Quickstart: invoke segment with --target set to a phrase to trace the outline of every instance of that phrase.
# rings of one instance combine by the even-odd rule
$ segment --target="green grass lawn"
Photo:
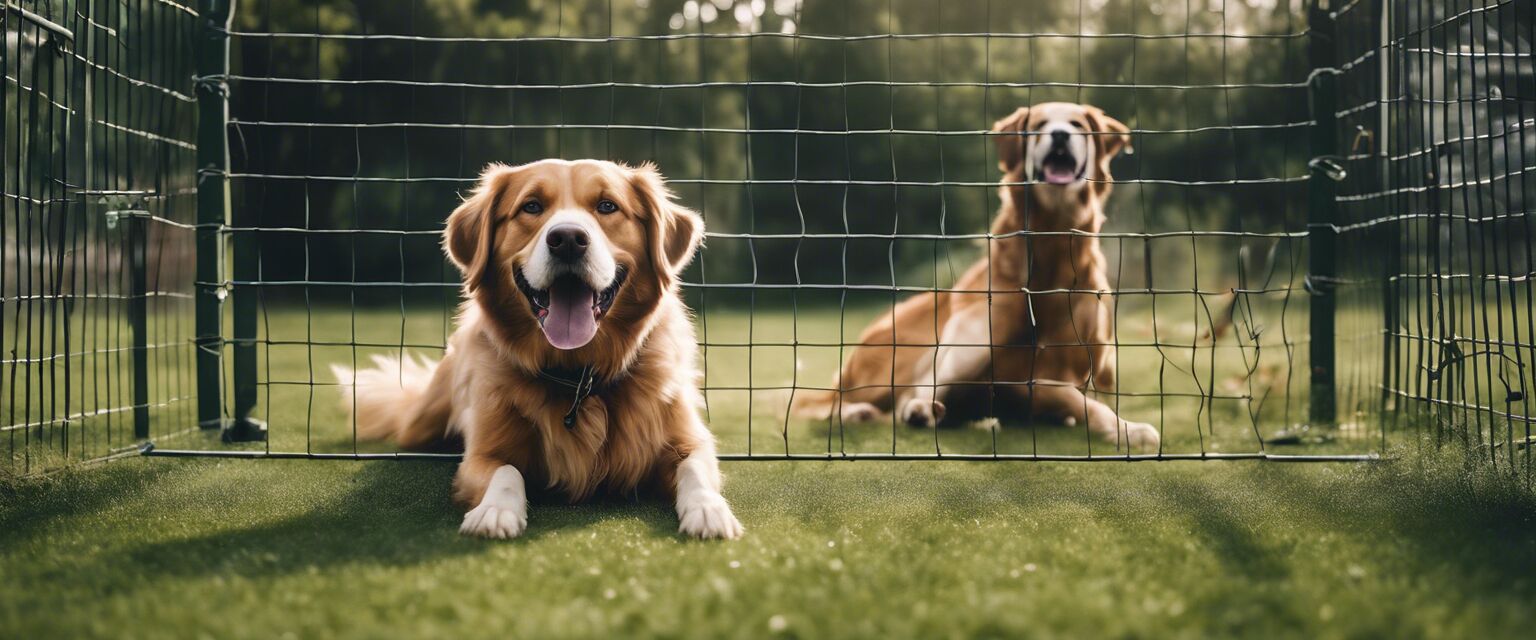
[[[717,292],[696,302],[709,420],[725,454],[900,454],[955,453],[972,454],[1117,455],[1114,445],[1087,436],[1085,429],[1003,420],[1003,429],[981,429],[977,423],[936,430],[912,429],[889,422],[859,425],[786,417],[791,387],[827,387],[848,350],[837,345],[856,341],[864,326],[886,308],[875,299],[853,301],[845,308],[820,304],[792,308],[787,295],[731,296]],[[1266,451],[1260,438],[1305,421],[1306,383],[1288,373],[1307,369],[1303,310],[1259,300],[1260,349],[1229,336],[1213,343],[1202,336],[1210,322],[1192,296],[1169,295],[1154,309],[1142,304],[1124,304],[1118,316],[1120,397],[1103,397],[1129,419],[1151,423],[1162,429],[1165,453],[1190,454]],[[329,366],[334,363],[367,365],[374,354],[397,357],[403,344],[411,352],[434,356],[451,328],[451,318],[440,309],[360,310],[318,305],[312,308],[279,305],[263,311],[258,366],[260,385],[256,414],[270,423],[270,442],[249,448],[336,453],[392,450],[386,445],[355,441]],[[1382,434],[1369,422],[1345,410],[1346,427],[1333,443],[1301,449],[1269,448],[1269,453],[1373,453],[1382,450]],[[1374,380],[1344,379],[1344,406],[1374,406],[1376,395],[1354,393]],[[178,448],[224,448],[215,438],[195,437],[159,443]],[[1344,359],[1347,371],[1376,365],[1374,358]],[[173,419],[156,434],[179,430]]]
[[[726,464],[727,494],[749,533],[739,542],[698,542],[679,538],[670,505],[652,502],[572,506],[535,502],[525,537],[505,543],[463,539],[448,495],[452,463],[133,458],[38,478],[0,478],[0,638],[163,636],[198,637],[770,636],[1341,637],[1521,637],[1536,621],[1536,499],[1530,491],[1457,464],[1421,456],[1405,434],[1392,434],[1396,461],[1367,464],[743,461]],[[713,299],[707,314],[709,418],[727,453],[905,452],[1116,453],[1072,428],[1005,421],[1002,429],[841,426],[783,417],[784,392],[717,389],[827,383],[840,355],[835,347],[727,346],[761,342],[832,342],[854,335],[879,307],[763,309]],[[1283,344],[1266,348],[1258,375],[1245,377],[1244,353],[1229,339],[1214,348],[1126,348],[1121,355],[1122,388],[1157,393],[1213,388],[1265,402],[1128,396],[1121,412],[1162,427],[1168,452],[1259,451],[1258,437],[1301,418],[1303,385],[1286,382]],[[353,347],[289,345],[286,341],[437,345],[448,328],[441,313],[272,308],[263,315],[261,415],[272,425],[273,451],[352,451],[351,433],[330,386],[326,365],[353,359]],[[1142,308],[1122,312],[1121,340],[1195,344],[1202,325],[1190,308],[1165,307],[1156,326]],[[1357,423],[1329,445],[1266,448],[1274,453],[1379,452],[1381,433]],[[216,436],[196,432],[160,442],[162,447],[220,448]],[[178,408],[153,423],[159,436],[181,431]],[[390,348],[358,348],[360,360]]]
[[[134,459],[6,485],[0,498],[0,637],[326,637],[784,636],[1300,637],[1522,637],[1536,620],[1536,504],[1530,493],[1450,468],[1423,470],[1410,461],[1371,464],[1179,463],[738,462],[726,464],[728,495],[749,532],[740,542],[696,542],[675,536],[675,518],[665,504],[534,505],[525,537],[505,543],[459,538],[447,493],[452,466],[444,463]]]
[[[1306,379],[1291,372],[1308,370],[1305,307],[1256,297],[1251,320],[1245,317],[1232,334],[1213,342],[1207,336],[1213,314],[1192,296],[1171,293],[1158,299],[1123,302],[1117,315],[1119,396],[1100,396],[1128,419],[1151,423],[1162,430],[1164,454],[1241,453],[1379,453],[1385,440],[1370,412],[1376,410],[1380,339],[1341,342],[1341,416],[1346,426],[1333,442],[1301,448],[1268,447],[1260,439],[1306,421]],[[696,299],[708,419],[725,453],[761,455],[923,454],[1114,455],[1126,453],[1077,429],[1005,419],[1001,429],[978,429],[976,423],[936,430],[909,429],[892,421],[859,425],[786,417],[791,387],[826,387],[863,327],[890,305],[889,293],[863,292],[839,308],[836,296],[763,292],[753,297],[717,291]],[[390,451],[387,445],[355,441],[330,365],[368,365],[375,354],[397,357],[402,350],[435,357],[452,329],[451,311],[429,305],[346,307],[319,296],[312,307],[290,304],[263,305],[259,318],[256,415],[271,424],[269,442],[239,448],[292,452],[348,453]],[[15,425],[77,415],[69,424],[3,433],[10,455],[8,473],[44,470],[132,446],[131,359],[119,351],[96,355],[94,341],[78,356],[26,371],[13,385],[18,394],[0,394],[0,417]],[[150,434],[161,448],[225,449],[214,434],[195,432],[195,393],[191,351],[176,331],[189,329],[184,317],[152,317],[154,350],[149,361]],[[233,368],[225,369],[226,413],[232,409]],[[117,318],[105,318],[110,333],[128,333]],[[1343,321],[1364,314],[1340,313]],[[75,382],[66,385],[66,365]]]

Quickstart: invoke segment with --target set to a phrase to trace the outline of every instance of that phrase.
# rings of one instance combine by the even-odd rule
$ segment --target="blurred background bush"
[[[971,234],[984,232],[996,206],[995,141],[981,132],[1020,105],[1059,100],[1096,104],[1137,130],[1133,154],[1115,161],[1120,186],[1109,206],[1110,231],[1216,230],[1274,231],[1303,229],[1307,106],[1305,17],[1299,0],[852,0],[800,2],[793,0],[572,0],[383,2],[255,0],[237,6],[231,133],[237,226],[435,231],[485,163],[588,157],[659,164],[686,204],[703,212],[714,235],[689,281],[943,285],[977,253],[976,241],[783,238],[745,240],[729,234]],[[262,234],[263,280],[453,281],[432,235]],[[1106,240],[1120,287],[1146,287],[1153,264],[1160,282],[1189,284],[1197,252],[1210,266],[1234,273],[1240,239]],[[325,38],[269,36],[285,33],[337,35]],[[421,38],[360,38],[383,33]]]

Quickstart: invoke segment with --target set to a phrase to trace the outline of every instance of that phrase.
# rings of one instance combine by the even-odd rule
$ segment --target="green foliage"
[[[704,212],[712,231],[735,233],[975,233],[984,231],[996,205],[994,141],[981,133],[1019,105],[1055,100],[1095,103],[1137,129],[1136,154],[1116,161],[1116,175],[1124,184],[1109,208],[1113,230],[1300,228],[1300,183],[1181,186],[1175,183],[1302,176],[1300,129],[1231,130],[1228,125],[1273,125],[1306,121],[1305,90],[1289,86],[1251,87],[1256,83],[1295,83],[1306,76],[1304,21],[1288,2],[1234,1],[1217,5],[1119,0],[1052,2],[865,0],[763,3],[764,15],[739,25],[733,3],[722,1],[715,21],[683,20],[691,1],[365,2],[269,0],[241,3],[237,29],[262,33],[405,34],[490,41],[384,40],[236,37],[235,74],[249,78],[400,80],[448,85],[326,84],[240,80],[233,85],[233,114],[238,120],[314,123],[441,123],[445,128],[241,126],[232,129],[236,172],[341,177],[337,180],[235,180],[236,216],[268,226],[434,230],[484,163],[586,157],[659,164],[688,204]],[[971,256],[970,242],[716,238],[695,278],[719,282],[890,282],[940,270],[936,254]],[[429,280],[446,277],[432,236],[304,236],[262,235],[266,278]],[[1150,245],[1129,241],[1121,252],[1135,276]],[[351,177],[447,179],[410,182],[351,182]],[[881,34],[955,34],[944,37],[891,39]],[[877,133],[888,130],[957,133],[961,135]],[[1210,258],[1231,263],[1235,245]],[[624,39],[667,34],[711,37]]]

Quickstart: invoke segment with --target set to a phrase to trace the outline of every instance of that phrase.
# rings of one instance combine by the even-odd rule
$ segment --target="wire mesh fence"
[[[140,7],[175,24],[185,58],[166,55],[164,84],[129,84],[165,104],[141,103],[136,130],[164,137],[156,178],[199,193],[148,222],[185,254],[173,273],[142,290],[177,289],[164,303],[189,318],[192,266],[197,261],[196,323],[170,324],[156,371],[195,376],[150,394],[181,413],[150,421],[157,454],[350,457],[399,456],[386,445],[358,441],[329,365],[440,353],[452,328],[460,281],[439,248],[443,221],[486,164],[558,157],[656,163],[684,202],[706,218],[707,246],[685,276],[684,292],[697,317],[708,418],[726,458],[1223,459],[1351,460],[1377,456],[1398,439],[1426,433],[1470,446],[1495,464],[1528,467],[1524,363],[1531,343],[1528,232],[1532,8],[1512,1],[1088,0],[1041,2],[567,0],[472,12],[452,3],[251,1],[202,3],[199,18],[166,1]],[[1114,384],[1079,384],[1125,419],[1154,425],[1157,448],[1139,452],[1009,410],[1009,395],[1051,382],[989,370],[963,382],[981,391],[966,402],[977,416],[935,429],[910,428],[892,406],[873,423],[793,415],[795,396],[850,387],[837,371],[861,346],[864,329],[911,297],[964,294],[1102,297],[1112,331],[1103,346],[1113,347]],[[1000,174],[996,122],[1021,107],[1056,101],[1094,105],[1129,127],[1129,148],[1115,159],[1102,229],[997,228],[1001,186],[1034,189]],[[1102,252],[1110,290],[965,291],[957,284],[971,265],[989,265],[1000,247],[1058,241],[1093,244]],[[936,330],[910,346],[935,361],[939,346],[1032,348],[1027,338],[947,343]],[[43,307],[7,293],[7,336],[42,339],[11,324]],[[20,205],[7,175],[17,230],[45,218]],[[7,360],[10,377],[40,375],[54,367]],[[7,119],[7,162],[27,121]],[[159,438],[198,425],[213,428],[170,446]],[[7,113],[33,91],[8,82]],[[6,267],[25,271],[19,250]],[[23,58],[7,48],[8,71]]]
[[[1529,474],[1531,441],[1529,387],[1533,337],[1531,208],[1536,185],[1529,176],[1536,158],[1536,137],[1528,133],[1536,120],[1536,76],[1531,57],[1536,14],[1529,2],[1349,2],[1336,21],[1338,155],[1349,170],[1336,195],[1338,218],[1332,232],[1344,246],[1337,280],[1330,285],[1342,305],[1374,309],[1379,317],[1340,326],[1339,347],[1361,355],[1340,373],[1351,378],[1349,407],[1356,415],[1384,416],[1389,426],[1430,434],[1429,442],[1456,442],[1498,468]]]
[[[134,452],[137,443],[151,436],[168,438],[192,425],[191,267],[194,172],[189,58],[180,54],[192,32],[193,10],[168,2],[7,2],[4,8],[4,48],[0,60],[4,75],[4,170],[0,185],[0,343],[4,344],[0,367],[0,416],[7,455],[0,474],[33,473],[75,462]]]

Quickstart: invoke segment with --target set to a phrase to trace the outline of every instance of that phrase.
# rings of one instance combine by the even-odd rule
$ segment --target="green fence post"
[[[199,6],[198,69],[197,87],[200,113],[198,139],[199,176],[198,285],[197,317],[199,348],[198,373],[200,423],[206,427],[221,427],[224,442],[258,441],[265,439],[265,425],[248,417],[255,403],[255,345],[256,311],[246,295],[235,295],[233,348],[235,419],[222,421],[222,390],[219,383],[222,370],[221,301],[233,288],[226,288],[220,275],[222,263],[222,236],[231,215],[228,173],[229,161],[226,130],[228,115],[229,28],[233,12],[234,0],[202,0]],[[249,266],[255,258],[239,240],[234,245],[234,280],[250,279]]]
[[[132,328],[133,352],[133,417],[134,435],[136,439],[148,439],[150,435],[148,355],[147,278],[147,231],[145,218],[148,214],[145,203],[130,197],[122,197],[121,209],[109,211],[108,215],[124,222],[125,253],[128,259],[126,266],[129,270],[130,292],[128,307],[129,322]]]
[[[66,72],[69,79],[68,103],[70,107],[68,139],[66,146],[68,157],[66,180],[76,191],[72,205],[73,213],[78,221],[76,234],[89,244],[91,240],[90,198],[85,192],[93,188],[91,153],[91,133],[95,117],[91,96],[92,85],[90,80],[93,70],[95,38],[85,37],[74,43],[73,52],[75,59],[70,61]],[[64,300],[64,353],[72,353],[70,324],[77,304],[77,293],[70,286],[70,292]],[[73,24],[76,31],[87,33],[94,13],[91,2],[81,2],[75,11]],[[63,408],[65,415],[72,415],[70,400],[73,396],[72,367],[65,365],[63,371],[65,382],[65,402]],[[82,321],[81,328],[83,332],[86,323]],[[76,246],[72,243],[65,246]]]
[[[1309,422],[1311,427],[1333,427],[1337,418],[1335,375],[1336,252],[1335,201],[1336,182],[1344,177],[1344,166],[1338,155],[1336,113],[1338,71],[1335,67],[1335,21],[1330,9],[1323,7],[1329,0],[1314,0],[1309,7],[1309,55],[1312,71],[1309,77],[1310,108],[1313,121],[1309,182],[1308,228],[1309,270],[1305,284],[1310,296],[1310,399]]]
[[[1378,80],[1378,125],[1372,149],[1375,172],[1374,191],[1381,193],[1391,193],[1393,186],[1393,167],[1390,158],[1390,145],[1394,139],[1390,114],[1394,81],[1392,65],[1395,50],[1392,41],[1391,8],[1388,0],[1378,0],[1372,7],[1372,20],[1378,27],[1378,53],[1375,57]],[[1399,341],[1396,337],[1399,310],[1398,283],[1394,276],[1401,272],[1402,247],[1398,237],[1399,229],[1398,225],[1389,225],[1379,234],[1386,251],[1384,270],[1381,274],[1383,341],[1382,345],[1380,411],[1382,416],[1395,415],[1391,410],[1397,401],[1392,392],[1400,388],[1395,378],[1399,360]]]
[[[198,17],[194,42],[198,76],[195,85],[199,114],[197,148],[197,257],[195,299],[196,362],[199,424],[204,428],[222,427],[222,349],[221,305],[225,293],[221,273],[222,258],[221,235],[230,207],[227,178],[228,154],[225,129],[228,116],[226,79],[229,57],[228,29],[231,15],[231,3],[227,0],[201,0],[198,5]]]
[[[234,419],[223,434],[225,442],[264,440],[265,423],[250,416],[257,403],[257,355],[256,344],[258,324],[257,292],[252,288],[233,285],[231,289],[233,320],[232,348],[234,395]],[[234,235],[231,241],[234,282],[252,282],[258,277],[257,250],[250,235]]]
[[[257,366],[258,298],[260,294],[257,288],[249,285],[233,284],[230,289],[233,316],[232,323],[233,390],[234,420],[226,429],[223,435],[225,442],[264,440],[265,436],[265,423],[250,416],[257,403]],[[254,233],[231,233],[230,244],[232,254],[233,283],[248,283],[259,279],[259,262]],[[246,220],[244,212],[231,208],[231,225],[237,228],[254,227],[256,221]]]
[[[265,439],[265,423],[250,416],[257,403],[257,368],[258,292],[253,288],[234,285],[231,289],[233,320],[232,348],[234,395],[234,420],[224,429],[223,438],[226,442],[259,441]],[[251,234],[236,234],[231,239],[234,282],[251,282],[259,277],[257,251]],[[236,226],[245,226],[241,220],[235,219]]]

